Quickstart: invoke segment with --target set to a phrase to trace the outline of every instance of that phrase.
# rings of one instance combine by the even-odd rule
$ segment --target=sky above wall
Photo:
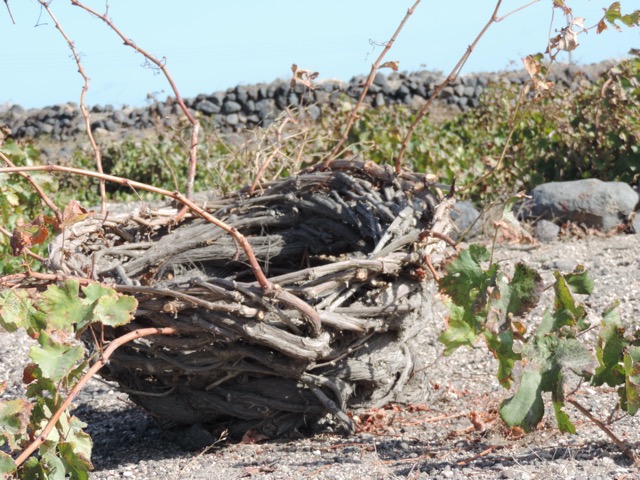
[[[110,0],[108,14],[117,26],[138,45],[164,59],[183,96],[188,97],[221,90],[237,85],[272,81],[278,78],[291,78],[291,63],[320,73],[320,78],[332,78],[346,81],[355,75],[367,73],[414,0],[325,0],[312,2],[301,0],[185,0],[181,2],[165,0]],[[83,83],[67,45],[49,17],[36,0],[8,0],[17,24],[13,25],[4,5],[0,7],[0,105],[20,104],[28,109],[79,100]],[[171,93],[165,78],[144,64],[144,59],[123,44],[105,24],[64,0],[53,0],[50,7],[81,54],[84,67],[91,81],[86,104],[103,104],[142,106],[149,102],[148,93],[161,100]],[[423,0],[409,20],[385,60],[398,60],[402,71],[433,70],[448,73],[491,16],[495,1],[449,0],[445,2]],[[491,26],[464,67],[463,73],[521,68],[521,57],[545,50],[549,35],[564,25],[560,10],[555,9],[555,24],[551,27],[553,0],[541,0]],[[579,36],[580,45],[570,58],[566,53],[560,60],[584,64],[625,57],[631,48],[640,48],[640,29],[623,28],[622,34],[611,29],[597,36],[594,30]],[[596,24],[612,0],[566,0],[574,9],[574,15],[584,17],[586,27]],[[499,15],[503,15],[529,2],[504,0]],[[104,14],[106,1],[86,0],[86,4]],[[621,0],[623,13],[637,7],[637,0]]]

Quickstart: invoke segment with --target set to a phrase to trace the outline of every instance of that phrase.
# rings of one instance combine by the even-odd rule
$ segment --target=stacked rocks
[[[257,126],[268,127],[284,109],[304,106],[310,119],[317,120],[325,109],[336,108],[340,103],[357,99],[361,95],[366,76],[357,76],[348,82],[326,81],[319,83],[315,90],[304,89],[299,85],[292,89],[288,82],[280,80],[268,84],[242,85],[220,92],[199,95],[185,100],[186,105],[198,115],[211,121],[223,132],[234,132]],[[56,140],[66,140],[85,131],[87,126],[76,103],[26,110],[18,105],[10,105],[0,109],[0,125],[7,125],[15,138],[34,137],[47,134]],[[419,105],[431,96],[444,77],[440,72],[421,71],[412,73],[377,74],[366,98],[366,103],[374,107],[389,105]],[[143,129],[162,124],[168,125],[176,124],[181,111],[175,101],[169,97],[165,102],[158,102],[143,108],[95,106],[91,109],[91,130],[102,129],[113,132],[123,129]],[[508,84],[522,84],[528,80],[528,74],[524,70],[515,72],[470,74],[460,77],[443,90],[437,101],[462,110],[478,106],[481,93],[487,85],[493,82],[504,82]],[[559,66],[551,71],[549,79],[564,87],[573,88],[583,81],[593,82],[616,62],[607,61],[587,66]]]

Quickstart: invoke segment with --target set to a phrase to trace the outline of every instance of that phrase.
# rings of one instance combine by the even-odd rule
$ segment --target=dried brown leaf
[[[380,65],[378,69],[387,68],[389,68],[395,72],[397,72],[399,68],[399,61],[389,61]]]

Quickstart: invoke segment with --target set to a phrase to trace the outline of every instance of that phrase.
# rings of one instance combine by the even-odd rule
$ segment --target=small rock
[[[222,108],[222,112],[225,114],[232,114],[241,111],[242,107],[238,102],[232,101],[227,101],[223,104]]]
[[[199,111],[208,115],[211,115],[219,113],[221,108],[209,100],[202,100],[195,105],[195,109]]]
[[[534,231],[534,236],[540,241],[545,243],[549,243],[557,240],[560,231],[560,227],[554,223],[550,221],[544,219],[539,221],[535,224]]]
[[[320,117],[322,113],[320,108],[316,105],[311,105],[307,110],[307,112],[310,118],[314,121],[318,120]]]
[[[542,267],[547,270],[556,270],[562,272],[570,272],[574,271],[575,267],[577,266],[577,262],[573,260],[554,260],[554,261],[543,263]]]
[[[234,113],[233,114],[227,115],[225,118],[226,123],[229,125],[233,126],[238,125],[239,122],[240,124],[240,119],[238,114]]]

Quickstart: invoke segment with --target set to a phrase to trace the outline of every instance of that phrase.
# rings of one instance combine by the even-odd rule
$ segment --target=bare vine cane
[[[48,423],[40,433],[27,448],[26,447],[14,461],[17,468],[29,458],[46,440],[60,418],[87,383],[102,367],[106,365],[109,359],[116,349],[125,344],[132,341],[146,336],[157,335],[173,335],[178,333],[178,330],[172,327],[165,327],[163,328],[145,328],[132,331],[112,341],[99,358],[84,374],[71,391],[68,396],[52,416]]]
[[[467,49],[453,69],[445,79],[436,89],[416,116],[402,142],[400,150],[395,162],[395,168],[396,174],[400,173],[402,169],[402,163],[410,140],[417,126],[427,113],[433,102],[439,95],[444,88],[456,79],[459,73],[475,48],[480,40],[492,24],[498,21],[498,12],[503,0],[498,0],[489,21],[485,25],[473,42]]]
[[[253,273],[264,294],[273,298],[277,299],[301,312],[308,320],[315,336],[319,335],[321,328],[321,320],[318,312],[304,301],[269,281],[259,264],[251,246],[245,237],[233,226],[218,219],[177,191],[172,191],[124,178],[81,169],[56,165],[44,165],[42,166],[33,166],[0,168],[0,173],[22,173],[31,171],[62,172],[86,176],[111,182],[130,187],[155,193],[176,200],[205,220],[217,226],[232,236],[245,253]]]
[[[189,160],[187,182],[185,192],[185,197],[190,200],[193,198],[193,194],[197,163],[197,150],[200,125],[198,121],[188,109],[166,65],[166,59],[160,60],[137,45],[129,38],[125,36],[106,14],[101,14],[77,0],[70,0],[72,5],[80,8],[106,23],[122,40],[124,44],[144,56],[147,60],[153,64],[163,73],[176,97],[176,101],[187,118],[192,128],[189,150]],[[187,211],[186,207],[178,215],[177,220],[181,219]],[[43,4],[45,0],[38,0]]]
[[[26,173],[22,173],[21,176],[26,179],[29,183],[34,189],[43,202],[53,211],[55,216],[59,223],[63,223],[63,215],[55,204],[46,194],[40,185],[34,180],[32,176]],[[4,162],[10,167],[17,167],[7,156],[0,152],[0,159]]]
[[[350,113],[343,131],[342,136],[330,152],[323,162],[325,168],[329,167],[346,141],[352,126],[358,116],[358,112],[363,104],[370,87],[373,83],[377,70],[381,68],[380,64],[388,52],[392,47],[399,34],[409,18],[414,12],[421,0],[416,0],[412,7],[408,9],[404,17],[391,38],[385,45],[385,47],[377,59],[372,66],[368,77],[365,83],[361,94],[356,104]]]
[[[50,8],[50,1],[38,0],[40,4],[46,11],[54,23],[56,28],[60,33],[68,45],[71,51],[79,73],[83,79],[84,83],[81,91],[80,100],[80,109],[84,119],[86,132],[92,148],[98,173],[104,173],[102,163],[102,156],[101,151],[93,135],[91,128],[91,116],[89,110],[87,109],[85,100],[90,84],[90,79],[85,72],[78,53],[74,43],[66,33]],[[100,180],[99,187],[101,202],[101,212],[106,214],[106,189],[104,180]]]

